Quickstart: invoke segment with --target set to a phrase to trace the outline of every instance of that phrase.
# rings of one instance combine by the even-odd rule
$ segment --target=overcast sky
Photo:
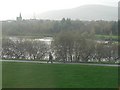
[[[113,6],[117,6],[119,0],[1,0],[0,3],[0,20],[12,19],[16,19],[16,18],[19,14],[21,11],[23,18],[27,19],[25,18],[28,18],[33,17],[39,13],[40,13],[52,10],[66,9],[78,7],[82,5],[95,4],[99,4]]]

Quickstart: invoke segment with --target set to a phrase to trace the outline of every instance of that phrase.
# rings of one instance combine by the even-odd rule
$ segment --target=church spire
[[[21,17],[22,19],[21,12],[19,17]]]
[[[22,19],[21,12],[19,16],[20,17],[15,18],[18,20],[16,21],[22,21]]]

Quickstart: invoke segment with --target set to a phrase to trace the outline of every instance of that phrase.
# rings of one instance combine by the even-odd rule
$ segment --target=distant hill
[[[108,20],[106,21],[118,20],[118,9],[119,8],[110,6],[98,5],[83,5],[85,6],[81,6],[76,8],[61,10],[55,10],[46,12],[38,15],[40,17],[38,18],[45,19],[52,19],[54,20],[59,19],[57,20],[64,18],[62,17],[67,18],[75,19],[86,20]]]

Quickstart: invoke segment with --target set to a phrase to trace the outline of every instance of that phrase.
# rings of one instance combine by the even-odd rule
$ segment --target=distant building
[[[20,12],[19,18],[18,16],[16,19],[18,21],[22,21],[22,17]]]

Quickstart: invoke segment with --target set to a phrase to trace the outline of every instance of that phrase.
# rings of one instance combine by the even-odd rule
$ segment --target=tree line
[[[95,34],[104,35],[108,35],[112,32],[113,35],[118,35],[118,22],[116,21],[101,21],[103,20],[95,21],[84,21],[76,20],[72,20],[68,18],[67,19],[63,18],[62,20],[30,20],[14,21],[9,22],[7,21],[3,21],[2,24],[2,32],[3,36],[31,36],[31,35],[34,36],[45,35],[43,34],[51,36],[52,34],[52,36],[62,31],[90,31],[94,30],[95,32]]]
[[[2,59],[19,59],[34,60],[38,59],[40,60],[44,59],[44,58],[46,55],[48,51],[49,47],[47,44],[41,41],[29,40],[25,39],[21,39],[14,41],[16,40],[12,40],[8,38],[3,38],[2,43]]]
[[[2,53],[1,57],[4,59],[17,59],[36,60],[41,60],[46,59],[47,54],[48,56],[49,51],[51,51],[55,58],[54,59],[55,61],[68,62],[94,62],[101,62],[105,61],[110,62],[115,62],[120,59],[119,58],[118,53],[119,46],[120,46],[118,42],[114,42],[110,39],[108,42],[100,41],[101,42],[96,41],[96,39],[95,35],[118,35],[118,26],[117,28],[118,22],[116,21],[101,21],[103,20],[97,21],[88,21],[72,20],[68,18],[67,19],[63,18],[63,19],[59,21],[57,20],[33,20],[13,21],[12,22],[4,21],[2,23],[2,32],[3,36],[8,36],[8,38],[3,37],[2,40]],[[20,39],[16,41],[9,39],[9,36],[41,36],[45,35],[52,36],[54,41],[53,40],[51,45],[52,46],[50,46],[43,42],[30,39]]]
[[[60,60],[64,62],[90,62],[88,61],[93,62],[101,62],[105,61],[110,62],[116,62],[118,59],[119,61],[118,50],[120,46],[119,44],[111,41],[105,42],[99,42],[95,40],[94,33],[92,32],[78,32],[80,33],[76,32],[62,32],[58,34],[55,38],[55,40],[53,44],[55,52],[56,58],[56,60]]]
[[[50,51],[54,57],[54,61],[62,62],[66,63],[67,62],[77,62],[75,63],[84,62],[115,62],[119,60],[118,52],[118,48],[120,45],[116,42],[109,41],[107,42],[98,42],[95,40],[95,36],[94,32],[80,32],[72,31],[68,31],[66,32],[61,32],[54,36],[52,41],[51,46],[45,43],[40,41],[30,40],[21,39],[16,41],[14,41],[8,38],[3,38],[2,47],[2,56],[0,56],[4,59],[17,59],[34,60],[46,60],[46,57]]]

